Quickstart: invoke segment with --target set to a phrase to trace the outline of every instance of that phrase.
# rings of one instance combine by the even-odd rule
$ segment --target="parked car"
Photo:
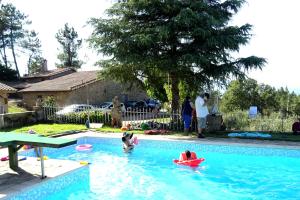
[[[148,104],[144,101],[128,101],[126,105],[127,105],[126,109],[129,110],[135,110],[139,109],[137,110],[145,109],[149,109]]]
[[[127,101],[125,104],[125,106],[127,110],[130,109],[134,108],[136,103],[138,102],[136,101]]]
[[[153,99],[149,99],[145,102],[147,102],[149,108],[154,109],[154,108],[161,109],[161,104],[159,100]]]
[[[105,102],[99,105],[99,110],[105,112],[110,111],[113,107],[113,103],[111,102]],[[121,108],[122,112],[126,112],[126,109],[124,104],[122,102],[121,104]]]
[[[70,105],[57,112],[56,111],[56,115],[64,115],[72,113],[80,112],[90,110],[95,110],[95,107],[91,106],[93,105],[83,104],[74,104]]]

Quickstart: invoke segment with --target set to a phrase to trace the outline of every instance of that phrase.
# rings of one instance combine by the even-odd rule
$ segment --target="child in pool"
[[[129,134],[131,133],[124,132],[123,135],[122,140],[123,144],[123,148],[124,152],[128,152],[133,150],[134,148],[134,143],[132,139],[133,135],[133,133]]]
[[[195,152],[191,152],[188,150],[184,151],[186,152],[182,152],[179,159],[180,161],[191,160],[197,159],[197,156]]]

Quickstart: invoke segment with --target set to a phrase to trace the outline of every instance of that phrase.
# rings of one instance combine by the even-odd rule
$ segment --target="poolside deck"
[[[194,136],[187,136],[165,135],[154,135],[134,134],[139,138],[137,139],[162,140],[184,140],[191,141],[204,144],[213,144],[228,145],[247,146],[277,148],[300,149],[300,142],[283,141],[273,140],[263,140],[251,139],[229,138],[216,138],[208,137],[199,139]],[[76,139],[82,137],[95,137],[120,138],[121,140],[122,134],[123,133],[103,133],[91,131],[88,131],[80,133],[65,136],[65,138],[69,138]]]
[[[19,191],[24,188],[47,180],[54,177],[58,176],[75,169],[82,167],[79,162],[72,161],[66,160],[61,160],[51,159],[45,160],[45,170],[47,178],[42,180],[40,175],[41,171],[40,161],[37,161],[37,158],[31,157],[27,157],[26,160],[19,161],[19,169],[15,171],[9,168],[9,161],[0,161],[0,199],[6,197],[6,196]],[[7,148],[3,148],[5,149],[0,149],[0,156],[2,157],[7,154]]]

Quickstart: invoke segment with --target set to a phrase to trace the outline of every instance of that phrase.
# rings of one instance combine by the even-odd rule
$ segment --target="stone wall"
[[[37,116],[36,112],[32,111],[27,111],[29,112],[15,113],[0,114],[0,129],[3,128],[19,127],[25,125],[33,124],[33,123],[37,122]]]
[[[89,103],[97,105],[107,101],[111,102],[113,98],[114,97],[118,95],[122,102],[125,102],[126,98],[128,100],[142,100],[146,98],[147,98],[147,96],[146,92],[142,90],[135,87],[130,90],[127,90],[126,86],[123,85],[112,81],[97,81],[97,82],[87,85],[89,86],[82,87],[76,90],[72,91],[70,95],[68,101],[67,99],[66,104],[83,103],[87,103],[87,98],[89,99]]]
[[[31,110],[32,110],[33,107],[37,105],[36,104],[38,97],[42,97],[43,100],[49,96],[50,96],[54,97],[56,102],[58,106],[62,106],[65,105],[67,99],[69,99],[70,92],[24,92],[22,96],[23,96],[23,103],[25,107]]]
[[[40,95],[44,100],[48,96],[54,96],[57,106],[61,107],[72,104],[87,104],[87,97],[89,100],[89,104],[99,105],[100,104],[107,101],[111,101],[114,96],[118,95],[123,103],[127,100],[142,100],[148,97],[147,96],[146,92],[136,87],[134,87],[129,90],[124,85],[111,81],[103,80],[99,80],[99,81],[92,83],[87,86],[81,87],[72,91],[62,92],[23,92],[23,102],[27,108],[32,109],[32,107],[37,105],[36,104],[37,99]]]

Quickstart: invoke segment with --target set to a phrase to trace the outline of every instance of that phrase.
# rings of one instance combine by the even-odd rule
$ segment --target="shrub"
[[[295,119],[295,116],[290,116],[283,118],[281,117],[280,113],[276,112],[271,113],[269,116],[265,116],[259,115],[255,118],[251,120],[248,116],[248,112],[246,111],[235,111],[237,112],[232,112],[224,114],[223,115],[224,122],[228,130],[232,130],[253,131],[261,131],[290,132],[291,130],[292,125]]]

